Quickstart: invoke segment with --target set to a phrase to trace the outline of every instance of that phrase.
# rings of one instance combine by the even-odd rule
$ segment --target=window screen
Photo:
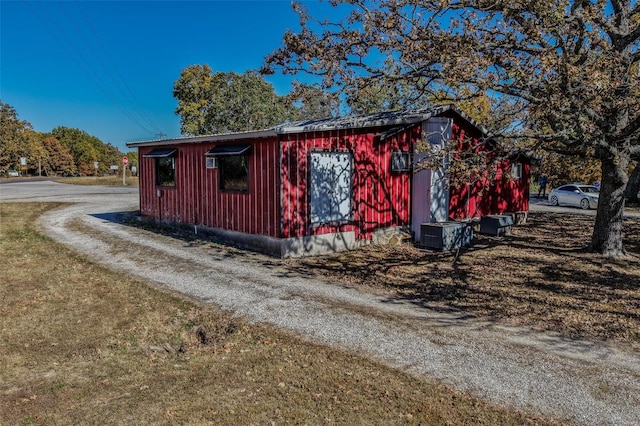
[[[154,159],[155,167],[155,180],[157,186],[172,187],[176,186],[175,169],[175,156],[178,151],[174,148],[157,148],[143,155],[144,158],[150,158]]]
[[[220,189],[226,191],[249,192],[249,165],[248,156],[244,155],[231,155],[218,157],[218,162],[220,185]]]
[[[513,163],[511,169],[511,174],[513,179],[518,179],[522,178],[522,164],[520,163]]]
[[[352,158],[350,153],[342,152],[312,152],[310,156],[310,223],[323,223],[339,221],[346,221],[351,219],[353,178],[352,167]]]
[[[175,178],[175,157],[172,156],[168,157],[159,157],[155,158],[156,174],[156,186],[173,187],[176,185]]]
[[[219,186],[221,191],[245,192],[249,192],[249,156],[252,146],[249,144],[245,145],[220,145],[216,146],[205,154],[207,158],[207,168],[219,168]]]

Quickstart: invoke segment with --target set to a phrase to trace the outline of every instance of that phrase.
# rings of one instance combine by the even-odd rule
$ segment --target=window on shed
[[[249,190],[249,163],[247,155],[234,155],[232,156],[222,156],[217,159],[218,163],[220,186],[221,190],[229,191],[248,192]]]
[[[310,221],[314,224],[349,221],[352,217],[352,195],[353,179],[351,154],[346,152],[311,152],[310,157]]]
[[[208,169],[217,167],[219,171],[219,186],[222,191],[245,192],[249,192],[249,155],[251,151],[251,145],[218,145],[206,153]]]
[[[411,167],[411,153],[406,151],[392,151],[392,157],[391,170],[394,172],[403,172],[410,171]]]
[[[166,157],[162,158],[156,158],[156,186],[174,187],[176,185],[175,172],[175,157]]]
[[[513,179],[521,179],[522,177],[522,163],[513,163],[511,167],[511,175]]]
[[[156,185],[166,187],[175,187],[176,183],[175,168],[175,155],[177,150],[173,148],[161,148],[153,150],[142,156],[146,158],[153,158],[155,163],[155,171]]]

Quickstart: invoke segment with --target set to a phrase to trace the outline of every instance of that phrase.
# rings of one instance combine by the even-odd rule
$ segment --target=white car
[[[569,184],[553,189],[548,196],[549,203],[554,206],[559,205],[575,206],[584,209],[597,208],[599,193],[599,188],[589,185]]]

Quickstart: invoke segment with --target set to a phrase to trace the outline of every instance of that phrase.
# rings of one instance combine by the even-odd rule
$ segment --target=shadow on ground
[[[437,311],[457,312],[459,317],[480,317],[501,323],[530,326],[539,329],[557,331],[564,337],[620,342],[640,349],[640,220],[629,219],[625,223],[625,246],[630,253],[628,257],[616,260],[604,258],[587,250],[594,217],[561,213],[539,212],[531,213],[527,224],[514,227],[511,236],[501,238],[479,235],[475,237],[472,247],[457,252],[429,252],[410,246],[368,246],[362,249],[325,256],[283,260],[221,244],[196,234],[193,227],[178,227],[140,219],[135,211],[93,215],[100,219],[140,228],[181,240],[189,247],[199,246],[214,257],[224,260],[240,259],[257,263],[271,270],[276,277],[307,277],[324,280],[346,287],[353,287],[384,295],[388,303],[410,303]]]

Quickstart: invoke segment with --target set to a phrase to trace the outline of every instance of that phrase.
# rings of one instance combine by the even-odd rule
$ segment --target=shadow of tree
[[[388,303],[408,303],[438,311],[456,312],[462,317],[480,317],[497,322],[559,332],[564,337],[613,341],[640,349],[640,220],[625,220],[625,245],[631,255],[622,259],[609,259],[587,252],[593,217],[551,213],[531,213],[528,223],[513,228],[511,236],[504,238],[476,235],[472,246],[456,252],[442,252],[422,250],[412,246],[366,246],[358,250],[322,256],[283,260],[221,244],[196,234],[188,227],[179,227],[137,219],[135,212],[119,212],[95,217],[145,229],[184,241],[185,245],[206,248],[210,255],[222,260],[243,259],[257,263],[270,270],[274,276],[315,278],[348,288],[357,288],[383,295]]]
[[[640,258],[637,253],[640,242],[640,220],[626,220],[625,244],[631,254],[625,259],[606,259],[587,251],[593,217],[548,213],[532,213],[528,224],[513,228],[511,237],[501,238],[477,235],[472,246],[461,251],[457,258],[455,252],[429,252],[410,247],[367,247],[361,250],[317,258],[301,259],[289,262],[288,269],[298,274],[314,274],[346,285],[360,287],[386,295],[390,302],[403,301],[425,307],[461,311],[474,316],[516,325],[526,325],[541,329],[557,331],[568,337],[618,341],[640,348]]]

